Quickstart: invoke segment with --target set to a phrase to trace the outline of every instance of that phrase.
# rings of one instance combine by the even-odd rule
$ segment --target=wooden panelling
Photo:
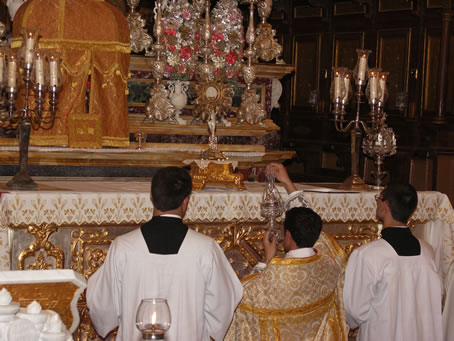
[[[382,12],[396,11],[405,10],[411,10],[413,7],[413,1],[399,0],[379,0],[379,11]]]
[[[295,54],[294,58],[295,64],[295,72],[293,88],[292,105],[297,107],[300,106],[308,106],[308,99],[310,91],[319,88],[320,56],[321,36],[319,33],[314,35],[304,35],[295,37]]]
[[[427,8],[445,8],[449,5],[450,1],[451,0],[427,0]]]
[[[447,77],[448,79],[446,98],[446,112],[454,113],[454,77]],[[450,40],[449,55],[450,57],[448,61],[448,75],[454,75],[454,35],[452,35]]]
[[[440,42],[440,38],[439,34],[427,33],[426,36],[426,54],[424,70],[424,83],[423,90],[424,88],[423,99],[423,107],[424,111],[429,111],[434,112],[436,107],[436,100],[438,84],[438,72],[439,62]]]
[[[305,6],[296,6],[294,9],[294,19],[311,18],[322,17],[323,15],[323,9],[319,7]]]
[[[408,92],[408,87],[409,61],[409,44],[411,40],[411,29],[402,29],[400,30],[383,30],[378,32],[377,46],[378,56],[378,67],[382,68],[383,71],[389,72],[388,82],[389,98],[387,104],[394,105],[396,93],[404,91]]]
[[[359,32],[355,33],[336,33],[334,36],[334,47],[333,49],[334,53],[333,62],[334,60],[333,66],[341,66],[346,67],[352,70],[355,66],[357,62],[358,58],[356,50],[364,46],[364,32]]]
[[[366,5],[363,4],[361,5],[355,3],[349,2],[340,2],[335,4],[334,5],[334,15],[337,16],[345,15],[358,14],[365,14],[366,12]]]
[[[438,76],[440,45],[440,38],[439,33],[428,33],[426,38],[427,42],[425,70],[423,103],[423,110],[430,112],[434,112],[436,109],[436,104],[438,93],[439,84],[438,83]],[[454,112],[454,77],[447,77],[447,81],[445,109],[446,112]],[[448,72],[449,75],[454,75],[454,36],[451,36],[449,47]]]
[[[432,190],[433,186],[432,182],[433,180],[433,160],[429,159],[419,160],[412,159],[410,165],[409,183],[413,185],[417,191],[423,191]]]

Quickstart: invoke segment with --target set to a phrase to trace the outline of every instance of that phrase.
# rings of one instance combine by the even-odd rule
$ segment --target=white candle
[[[386,79],[385,79],[382,77],[380,77],[379,84],[381,91],[381,95],[379,100],[383,103],[384,103],[384,98],[386,90]]]
[[[15,58],[11,58],[9,59],[8,68],[8,87],[16,87],[16,76],[17,64]]]
[[[377,98],[377,80],[376,73],[374,73],[372,72],[369,77],[369,97],[371,101]]]
[[[365,79],[366,70],[367,62],[367,58],[365,54],[363,54],[360,58],[359,62],[358,71],[358,79],[364,81]]]
[[[33,35],[30,31],[27,35],[25,47],[25,63],[30,64],[33,62],[33,56],[34,42]]]
[[[4,57],[3,53],[0,53],[0,84],[3,83],[3,79],[4,63]]]
[[[54,56],[51,56],[50,59],[49,63],[50,75],[50,86],[58,86],[58,66],[57,61]]]
[[[342,91],[341,84],[342,80],[338,72],[335,73],[334,84],[334,98],[336,99],[341,97],[341,89]]]
[[[350,76],[347,74],[344,78],[344,82],[345,94],[343,99],[344,103],[348,102],[348,96],[350,89]]]
[[[37,56],[37,57],[35,60],[35,80],[37,84],[45,85],[44,84],[44,63],[43,59],[39,56]]]

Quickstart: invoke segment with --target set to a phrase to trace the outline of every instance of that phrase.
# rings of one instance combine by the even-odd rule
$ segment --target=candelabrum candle
[[[50,55],[49,60],[49,79],[50,83],[48,84],[52,87],[53,86],[58,86],[58,64],[57,57],[53,55]]]
[[[350,88],[351,82],[350,84],[351,75],[351,71],[346,71],[344,75],[344,86],[345,94],[343,100],[344,103],[348,103],[349,98]]]
[[[387,90],[386,83],[389,72],[380,72],[379,77],[379,86],[381,90],[381,95],[379,99],[383,104],[386,100],[386,94]]]
[[[35,80],[36,84],[39,84],[44,85],[44,59],[41,53],[36,53],[35,60]]]
[[[336,71],[335,73],[334,82],[335,82],[334,86],[334,98],[341,98],[342,96],[342,77],[340,73],[341,72]]]
[[[367,64],[367,56],[364,54],[363,53],[360,57],[359,61],[358,72],[358,79],[364,81],[365,79]]]
[[[4,53],[0,51],[0,84],[4,83],[3,82],[3,78],[4,78],[3,74],[4,72],[5,62],[4,57],[5,57]]]
[[[370,71],[369,76],[369,97],[370,101],[376,100],[378,96],[377,85],[377,72],[375,71]]]
[[[33,32],[28,32],[26,36],[25,49],[25,62],[26,64],[30,64],[33,62],[33,58],[34,44]]]
[[[8,64],[8,81],[7,83],[8,87],[16,87],[16,81],[17,63],[16,56],[12,55],[9,57]]]

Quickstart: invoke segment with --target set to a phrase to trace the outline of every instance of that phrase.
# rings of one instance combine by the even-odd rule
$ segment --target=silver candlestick
[[[7,48],[0,53],[0,86],[5,88],[7,96],[5,109],[0,114],[0,126],[7,129],[15,129],[19,126],[19,172],[7,183],[6,188],[21,190],[36,190],[38,187],[28,173],[27,167],[28,159],[28,152],[31,128],[33,125],[37,129],[43,126],[51,126],[55,119],[57,100],[57,95],[62,86],[63,80],[60,68],[60,54],[55,52],[47,52],[41,49],[36,49],[39,31],[22,28],[23,39],[22,44],[17,54]],[[24,90],[24,105],[21,109],[16,107],[16,98],[22,86]],[[29,101],[32,84],[34,84],[35,108],[30,108]],[[49,93],[49,104],[48,109],[44,109],[44,99]],[[17,81],[22,76],[19,72],[19,65],[23,70],[23,85]]]

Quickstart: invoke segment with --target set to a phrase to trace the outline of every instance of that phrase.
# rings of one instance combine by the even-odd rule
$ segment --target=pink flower
[[[235,52],[234,51],[230,51],[226,56],[226,60],[227,64],[232,65],[236,62],[237,58],[237,56]]]
[[[229,78],[232,78],[233,76],[233,72],[231,70],[227,70],[226,72],[226,76]]]
[[[195,33],[195,38],[196,40],[200,40],[200,36],[198,32]]]
[[[191,18],[191,14],[189,10],[186,8],[185,8],[182,13],[182,15],[183,19],[188,20]]]
[[[218,40],[223,40],[224,38],[224,37],[223,33],[219,33],[218,36]]]
[[[172,45],[169,45],[168,48],[171,52],[175,51],[176,47]]]
[[[192,53],[191,49],[188,47],[182,47],[179,54],[181,59],[186,60],[187,60],[191,57]]]
[[[183,65],[179,65],[178,67],[178,71],[181,75],[182,74],[186,72],[186,67]]]
[[[216,57],[217,56],[222,56],[222,52],[218,50],[215,50]]]
[[[171,65],[167,65],[167,71],[170,72],[174,69],[173,68]]]
[[[238,22],[238,17],[235,15],[230,15],[229,18],[229,20],[232,25],[236,25]]]

